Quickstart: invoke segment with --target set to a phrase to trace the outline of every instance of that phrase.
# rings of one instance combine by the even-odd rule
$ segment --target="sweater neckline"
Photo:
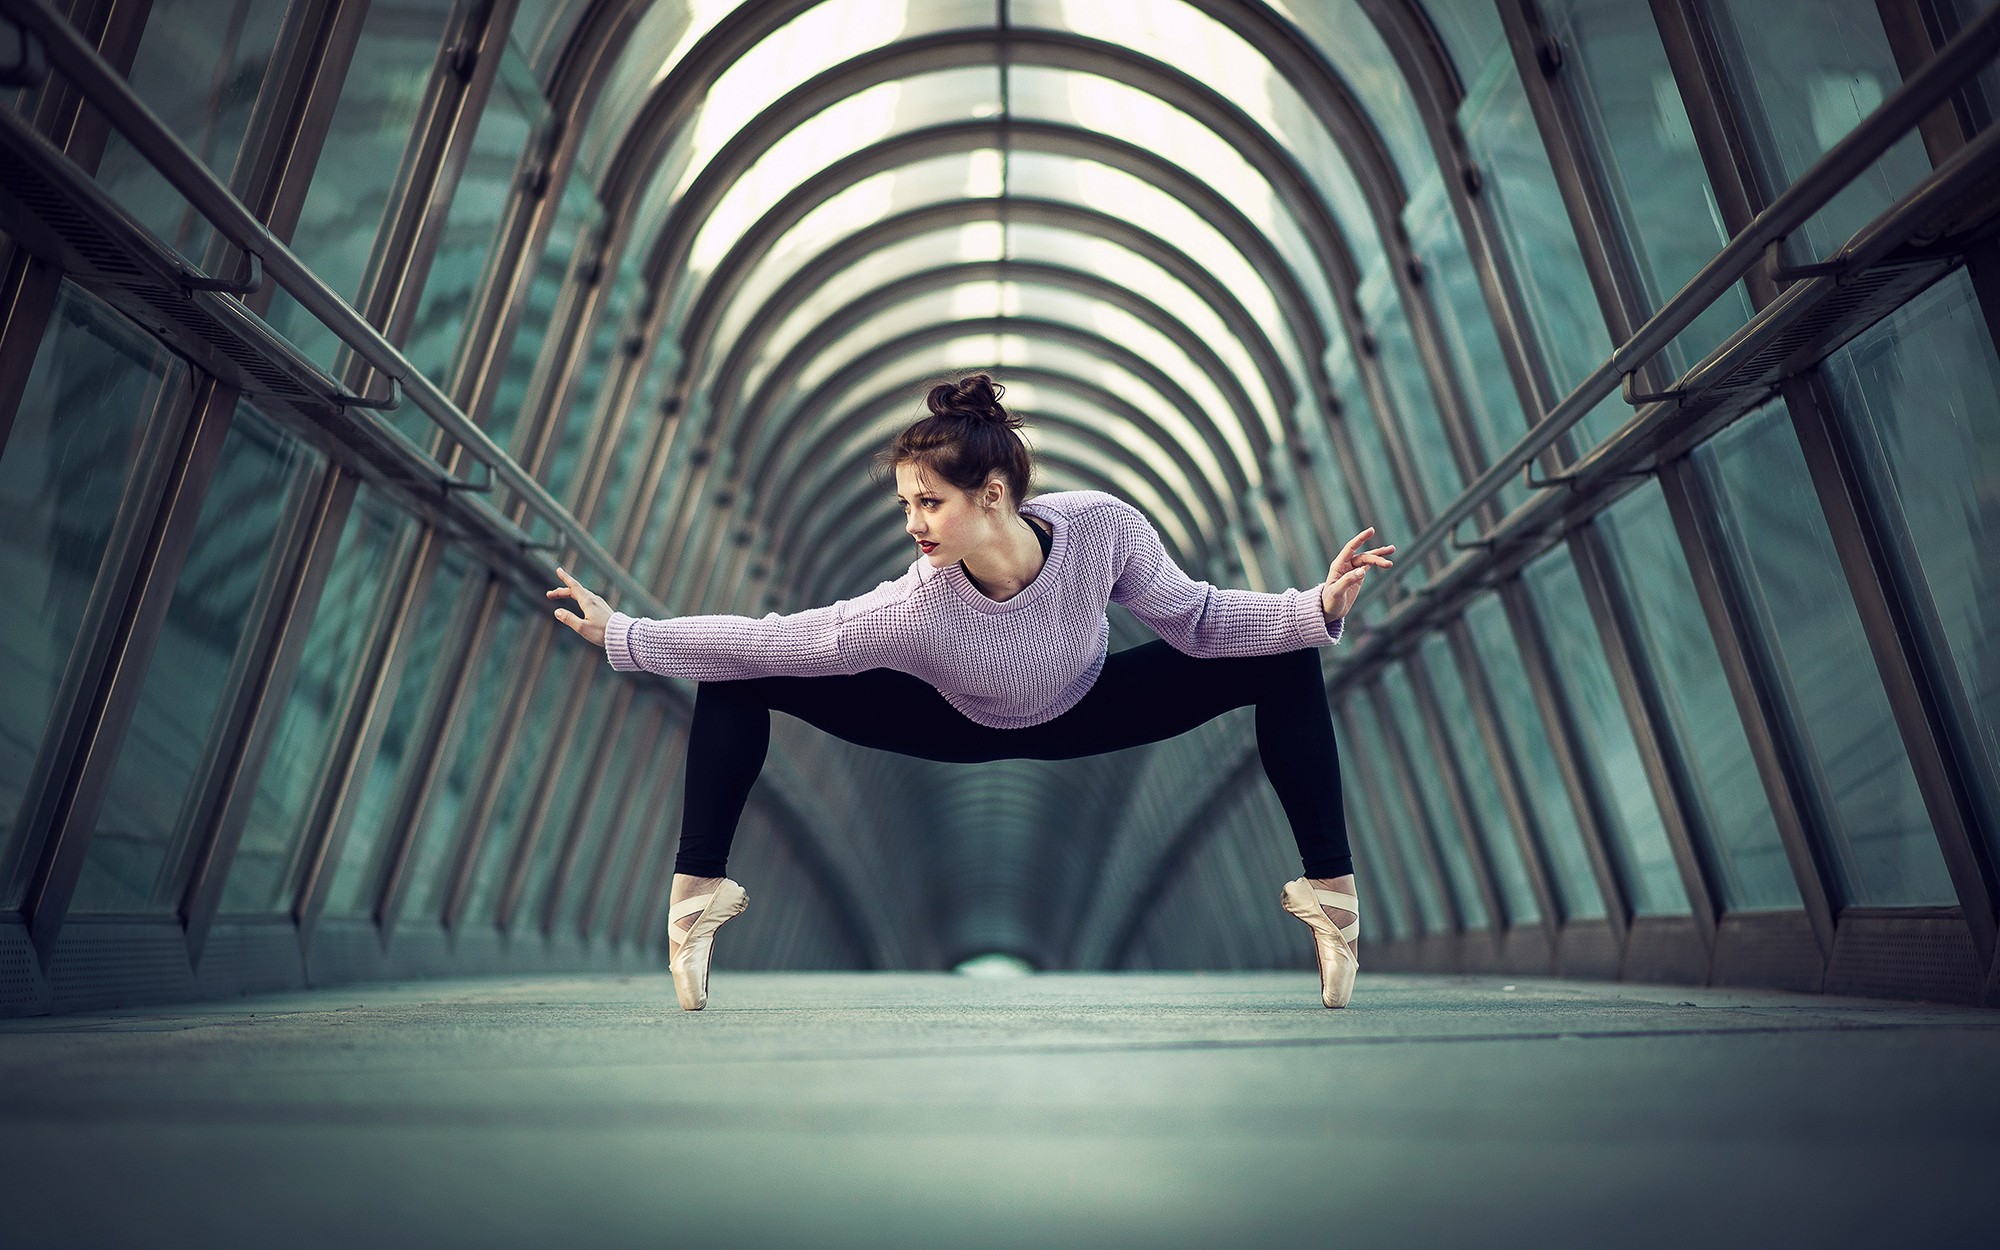
[[[962,567],[956,561],[942,570],[957,596],[977,609],[990,614],[1001,614],[1022,609],[1042,598],[1057,579],[1055,575],[1066,555],[1069,533],[1069,522],[1066,514],[1029,499],[1020,505],[1018,511],[1044,519],[1051,524],[1051,547],[1036,578],[1012,598],[1004,601],[992,600],[972,584]]]

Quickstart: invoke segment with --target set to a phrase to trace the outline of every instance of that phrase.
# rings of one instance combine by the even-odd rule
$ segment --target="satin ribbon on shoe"
[[[1305,922],[1313,931],[1321,978],[1322,1002],[1328,1008],[1344,1007],[1350,999],[1358,967],[1358,958],[1353,944],[1359,939],[1358,898],[1351,893],[1313,888],[1305,877],[1285,883],[1281,896],[1285,909]],[[1336,926],[1323,909],[1328,906],[1354,912],[1357,919],[1344,926]]]
[[[707,1001],[709,965],[711,960],[714,934],[721,924],[744,911],[747,906],[747,894],[738,883],[725,877],[713,892],[683,900],[670,908],[669,925],[677,932],[679,919],[698,912],[698,917],[682,938],[669,963],[680,1005],[687,1011],[703,1010]]]

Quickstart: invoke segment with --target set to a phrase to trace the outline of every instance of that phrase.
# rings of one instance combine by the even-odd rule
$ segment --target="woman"
[[[931,389],[928,415],[904,430],[877,462],[894,473],[906,528],[921,552],[904,575],[856,598],[786,616],[697,616],[660,621],[619,613],[561,569],[556,618],[605,651],[612,667],[681,677],[699,682],[687,750],[683,820],[670,901],[670,965],[683,1008],[704,1007],[713,934],[748,904],[744,889],[723,874],[742,807],[765,759],[773,708],[859,745],[947,762],[1075,758],[1176,736],[1230,709],[1254,703],[1260,757],[1291,823],[1306,875],[1283,886],[1282,904],[1314,930],[1325,1006],[1346,1005],[1357,968],[1358,907],[1344,823],[1334,735],[1316,648],[1336,642],[1369,567],[1391,567],[1392,546],[1360,550],[1372,527],[1346,543],[1320,587],[1272,594],[1216,587],[1189,579],[1166,554],[1156,531],[1137,508],[1103,491],[1071,491],[1026,498],[1032,459],[990,376],[980,374]],[[1106,602],[1122,603],[1163,638],[1109,656]]]

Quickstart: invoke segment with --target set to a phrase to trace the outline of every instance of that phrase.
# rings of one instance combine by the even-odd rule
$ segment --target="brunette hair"
[[[908,462],[970,494],[980,489],[992,475],[998,474],[1006,485],[1016,506],[1026,498],[1033,470],[1032,452],[1020,432],[1024,423],[1004,409],[999,401],[1005,389],[984,372],[931,387],[926,399],[930,415],[905,428],[876,460],[877,481],[887,478],[892,488],[896,466]]]

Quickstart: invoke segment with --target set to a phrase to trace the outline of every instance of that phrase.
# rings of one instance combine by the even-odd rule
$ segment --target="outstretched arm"
[[[1266,655],[1339,641],[1345,606],[1327,603],[1326,586],[1271,593],[1219,587],[1189,578],[1166,552],[1155,528],[1143,514],[1128,504],[1119,507],[1121,525],[1116,542],[1122,564],[1109,598],[1124,605],[1177,649],[1197,657]],[[1328,613],[1327,606],[1342,606],[1342,613]]]
[[[842,626],[861,614],[900,600],[903,583],[885,582],[867,595],[782,616],[774,612],[760,618],[731,615],[704,615],[668,619],[636,618],[615,610],[559,568],[566,586],[546,592],[550,598],[568,598],[583,614],[560,608],[555,617],[604,650],[611,666],[622,671],[646,671],[698,681],[738,680],[771,675],[817,676],[854,673],[875,664],[863,646],[852,658],[841,653]]]

